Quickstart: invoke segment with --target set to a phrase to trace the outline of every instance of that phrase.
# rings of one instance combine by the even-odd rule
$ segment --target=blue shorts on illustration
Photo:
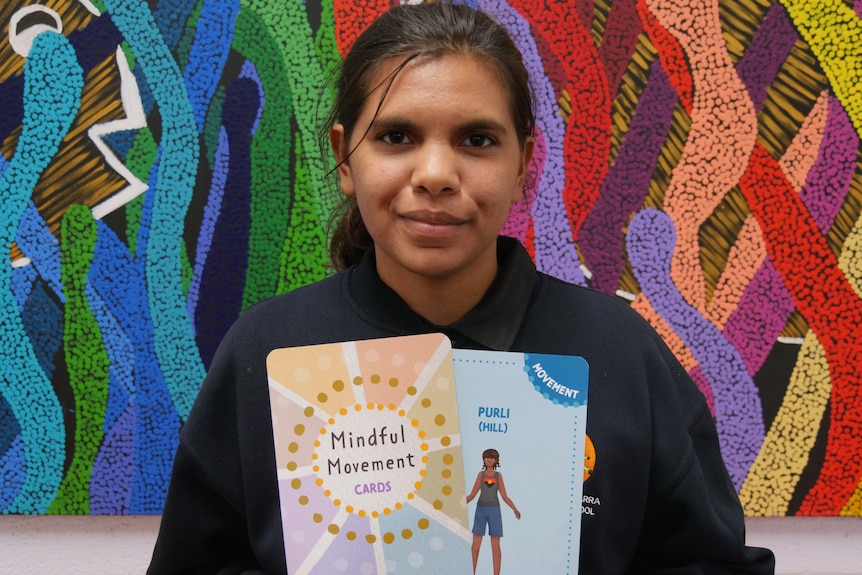
[[[474,522],[472,530],[473,534],[482,536],[486,534],[485,530],[486,524],[488,529],[488,535],[495,537],[503,537],[503,532],[501,506],[483,506],[477,505],[474,517]]]

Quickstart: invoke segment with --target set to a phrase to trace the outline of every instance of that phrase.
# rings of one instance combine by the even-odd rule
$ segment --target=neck
[[[433,324],[441,326],[451,325],[462,318],[481,301],[496,276],[496,261],[492,270],[471,269],[469,274],[459,274],[455,277],[433,278],[416,275],[406,277],[388,278],[380,272],[381,279],[403,299],[412,310]]]

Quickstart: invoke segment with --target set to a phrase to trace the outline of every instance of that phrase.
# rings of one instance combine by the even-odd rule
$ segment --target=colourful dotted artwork
[[[276,463],[287,566],[290,573],[394,573],[408,566],[431,572],[459,572],[469,568],[471,535],[467,523],[465,493],[451,345],[441,334],[426,335],[281,349],[270,352],[267,361]]]
[[[339,194],[331,174],[332,156],[317,136],[332,99],[330,74],[365,25],[398,0],[6,0],[0,7],[0,227],[10,259],[0,276],[0,512],[10,514],[156,514],[161,511],[178,436],[218,344],[229,325],[252,303],[328,276],[326,237]],[[640,0],[573,2],[526,0],[468,0],[508,27],[529,68],[536,97],[537,132],[530,194],[512,210],[504,232],[523,241],[541,271],[624,299],[662,334],[709,402],[718,427],[721,450],[747,515],[862,515],[862,346],[856,337],[862,316],[862,3],[836,0]],[[419,515],[409,533],[387,532],[393,540],[424,533]],[[342,417],[336,411],[315,425],[337,430]],[[345,533],[366,537],[359,525],[344,525]],[[358,418],[388,401],[348,413]]]

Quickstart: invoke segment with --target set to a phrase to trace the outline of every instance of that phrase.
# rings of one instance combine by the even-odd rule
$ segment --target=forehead
[[[371,91],[366,97],[362,114],[374,115],[380,105],[379,114],[400,113],[411,110],[422,111],[423,115],[430,116],[435,112],[468,115],[481,113],[502,116],[499,120],[506,120],[514,126],[511,100],[494,63],[483,57],[467,54],[449,54],[438,56],[420,56],[410,61],[399,70],[406,57],[395,57],[383,61],[371,75],[367,85]]]

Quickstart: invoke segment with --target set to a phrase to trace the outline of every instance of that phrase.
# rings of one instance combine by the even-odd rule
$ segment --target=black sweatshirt
[[[607,295],[560,281],[537,271],[524,248],[514,240],[502,237],[498,243],[499,275],[481,302],[463,319],[450,326],[435,326],[417,314],[378,278],[371,251],[360,264],[317,283],[258,303],[247,310],[226,334],[181,434],[159,534],[148,574],[199,573],[257,573],[282,574],[286,573],[265,364],[267,353],[276,348],[432,332],[445,332],[455,347],[584,356],[589,365],[588,434],[596,448],[596,468],[585,484],[581,537],[580,574],[665,573],[705,574],[774,573],[774,557],[768,549],[745,547],[743,512],[721,458],[715,426],[704,398],[655,331],[625,303]]]

